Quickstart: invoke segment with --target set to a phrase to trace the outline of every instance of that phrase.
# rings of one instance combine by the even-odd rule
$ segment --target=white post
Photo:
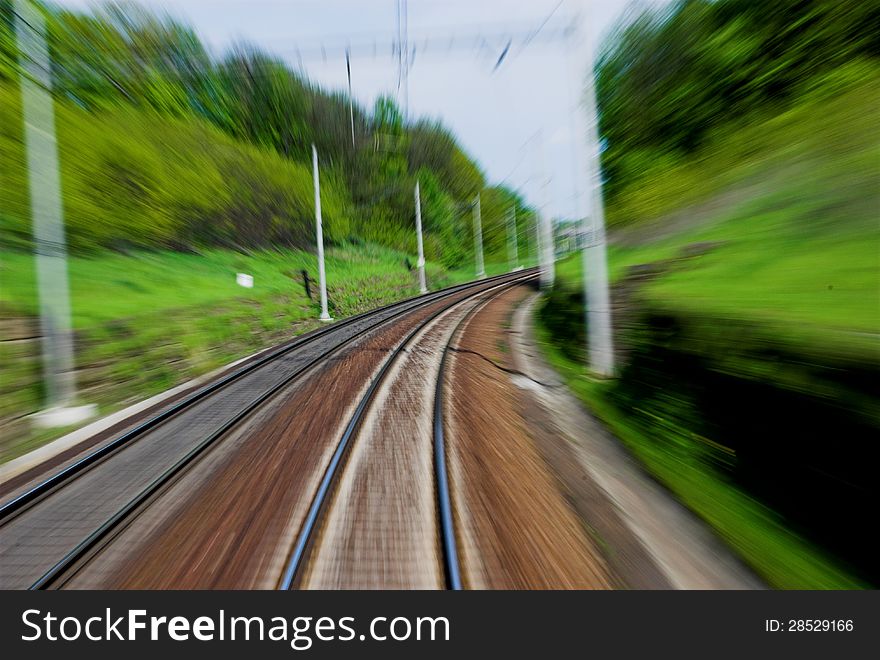
[[[536,179],[540,188],[539,193],[539,206],[537,210],[537,226],[536,230],[538,241],[538,254],[540,266],[540,280],[541,288],[547,290],[552,287],[555,279],[555,255],[552,223],[549,212],[548,194],[549,182],[545,179],[544,162],[544,148],[541,130],[533,142],[536,153],[535,166],[537,171]]]
[[[529,257],[537,266],[540,256],[540,241],[538,225],[538,212],[536,208],[531,215],[531,221],[527,236],[529,244]]]
[[[415,187],[415,200],[416,222],[417,238],[418,260],[417,265],[419,272],[419,279],[420,293],[423,294],[427,293],[425,273],[425,263],[423,245],[422,226],[419,182],[417,181]]]
[[[599,121],[595,88],[592,42],[584,19],[585,9],[582,5],[575,18],[574,44],[573,83],[575,92],[574,123],[577,133],[574,140],[580,161],[585,167],[586,180],[589,186],[590,214],[583,217],[583,230],[586,237],[586,246],[582,253],[590,366],[595,373],[605,376],[613,376],[614,368],[613,342],[607,260],[604,209],[602,189]],[[579,95],[583,84],[583,96]],[[582,98],[583,108],[578,101]]]
[[[327,299],[324,255],[321,208],[318,163],[318,156],[315,144],[312,145],[313,159],[313,174],[315,198],[316,234],[319,279],[321,310],[320,321],[332,321],[333,319],[329,316]]]
[[[481,278],[485,277],[481,221],[480,193],[477,193],[475,199],[473,210],[474,228],[475,257],[476,263],[476,277]]]
[[[45,38],[45,23],[42,13],[28,0],[15,0],[15,24],[21,69],[22,106],[36,261],[36,269],[40,316],[43,371],[46,388],[46,409],[34,418],[39,426],[57,426],[73,424],[92,416],[96,411],[95,405],[72,407],[75,396],[75,378],[66,249],[57,143],[55,133],[53,100],[51,96],[51,64]]]
[[[515,205],[512,205],[508,214],[508,253],[510,270],[518,270],[523,267],[519,264],[518,247],[518,235],[516,223],[516,210]]]
[[[547,289],[552,288],[555,281],[555,255],[553,235],[552,221],[547,211],[542,211],[540,217],[540,235],[541,265],[541,280],[542,288]]]

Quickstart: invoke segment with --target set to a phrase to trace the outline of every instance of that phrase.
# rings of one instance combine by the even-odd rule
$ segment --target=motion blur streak
[[[880,567],[867,536],[878,507],[880,396],[880,0],[712,0],[480,2],[383,0],[378,2],[222,2],[223,10],[184,0],[150,0],[85,8],[80,0],[0,0],[0,497],[4,503],[172,401],[212,372],[320,326],[312,147],[317,151],[329,315],[338,320],[421,293],[536,264],[538,254],[549,256],[541,295],[522,286],[486,308],[451,346],[444,399],[452,510],[465,587],[682,587],[861,588],[880,585]],[[438,328],[400,361],[420,373],[401,373],[365,417],[371,423],[341,462],[336,507],[315,542],[314,584],[376,586],[441,586],[428,437],[437,354],[447,337]],[[215,477],[203,501],[177,487],[138,511],[138,524],[153,530],[168,512],[191,511],[190,561],[162,574],[163,554],[147,534],[137,537],[145,574],[113,574],[120,584],[184,585],[182,575],[199,575],[198,550],[215,536],[268,559],[256,569],[243,560],[224,586],[272,586],[313,494],[304,482],[286,492],[283,508],[262,510],[266,539],[248,535],[257,508],[223,492],[233,480],[249,495],[283,489],[283,473],[260,473],[259,438],[242,426],[219,440],[188,478]],[[578,9],[599,40],[593,56],[607,237],[614,368],[591,370],[584,289],[584,256],[595,284],[593,217],[578,217],[586,182],[576,166],[588,116],[565,117],[579,91],[552,86],[585,63],[564,58],[585,51],[572,19]],[[307,376],[326,385],[272,429],[273,447],[299,466],[320,437],[328,446],[339,440],[323,416],[343,418],[413,317],[392,323],[350,356],[358,371],[326,357]],[[96,404],[104,420],[92,427],[44,414],[58,405]],[[177,418],[181,453],[203,440],[195,425]],[[414,558],[410,577],[405,565],[380,565],[395,542]],[[230,402],[199,422],[212,429],[241,411]],[[100,550],[123,566],[135,555],[111,539]],[[301,378],[269,403],[293,411]],[[96,478],[82,501],[106,500],[108,483]],[[236,513],[227,520],[210,518],[215,495]],[[405,520],[409,536],[394,538],[394,520]],[[251,427],[274,410],[268,403],[250,419]],[[330,70],[338,73],[338,87],[320,83]],[[33,542],[59,540],[59,527]],[[259,489],[244,474],[265,474]],[[7,530],[2,547],[20,547]],[[567,391],[584,407],[573,413]],[[100,584],[85,571],[80,584]],[[98,578],[112,567],[95,562]]]

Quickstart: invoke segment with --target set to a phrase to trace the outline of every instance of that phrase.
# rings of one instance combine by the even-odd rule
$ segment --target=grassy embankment
[[[311,300],[306,296],[300,270],[306,269],[312,279],[317,277],[316,258],[311,252],[288,250],[244,253],[215,249],[195,254],[166,251],[100,254],[70,257],[69,271],[80,397],[84,402],[97,403],[103,415],[317,326],[318,294],[314,283]],[[22,416],[40,409],[43,394],[40,379],[38,341],[28,338],[36,335],[36,298],[33,257],[24,252],[4,252],[0,257],[0,323],[5,324],[4,341],[0,341],[0,418],[3,422],[0,461],[10,459],[70,429],[34,432]],[[327,250],[328,299],[332,317],[342,318],[418,293],[416,273],[406,268],[407,255],[380,247],[348,245]],[[448,271],[430,262],[427,267],[428,284],[432,290],[473,279],[471,270]],[[239,272],[254,275],[254,289],[238,287],[234,277]],[[503,272],[504,265],[489,263],[489,275]]]
[[[581,328],[582,309],[571,303],[582,279],[579,254],[561,261],[553,301],[571,307],[561,313],[546,306],[538,329],[548,356],[578,396],[592,408],[660,481],[714,528],[770,585],[780,588],[847,588],[863,586],[865,572],[808,537],[821,520],[846,515],[846,509],[780,512],[750,486],[774,480],[774,470],[801,461],[801,418],[810,419],[818,404],[856,421],[856,428],[877,429],[880,413],[869,391],[870,378],[852,376],[880,372],[880,234],[879,227],[880,133],[875,118],[880,98],[880,71],[856,71],[855,84],[826,85],[788,112],[724,131],[692,160],[652,172],[608,211],[613,223],[610,269],[627,327],[619,330],[618,341],[628,349],[620,378],[607,383],[590,379],[583,367]],[[710,414],[702,402],[723,410],[726,421],[758,415],[748,400],[714,398],[707,383],[721,383],[786,397],[793,405],[737,428],[772,428],[772,433],[755,432],[759,447],[750,438],[724,437],[722,426],[708,427],[701,418]],[[826,437],[815,438],[804,461],[815,471],[854,470],[867,482],[866,470],[855,464],[876,450],[869,435],[856,441],[832,427]],[[742,479],[740,462],[770,453],[778,440],[785,455],[751,481]],[[836,527],[836,536],[849,534],[853,545],[863,545],[870,519]],[[661,329],[648,327],[646,319],[673,320]],[[822,492],[795,493],[821,502]],[[704,375],[705,381],[686,382],[689,373]],[[854,502],[866,511],[871,503]],[[774,413],[790,419],[772,420]]]
[[[88,112],[63,98],[55,106],[66,236],[70,253],[69,270],[80,399],[98,404],[102,415],[314,327],[318,304],[305,296],[300,271],[305,268],[315,279],[313,187],[310,163],[286,159],[272,149],[237,140],[195,116],[172,117],[126,106]],[[8,460],[68,429],[35,433],[25,417],[42,406],[31,215],[24,150],[20,92],[16,84],[0,84],[0,461]],[[409,225],[389,234],[388,224],[355,209],[338,164],[329,159],[321,161],[321,191],[331,313],[339,319],[417,293],[416,276],[404,262],[415,263],[415,236]],[[424,206],[429,286],[434,289],[472,278],[472,269],[444,270],[438,263],[455,264],[438,246],[439,229],[428,205]],[[256,277],[252,291],[235,284],[237,271]],[[491,264],[490,274],[502,268]]]

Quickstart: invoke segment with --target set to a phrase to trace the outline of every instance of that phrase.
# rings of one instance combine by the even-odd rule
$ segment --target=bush
[[[125,108],[91,114],[62,102],[56,102],[56,123],[62,174],[62,190],[68,243],[73,251],[87,251],[99,248],[207,246],[220,245],[250,248],[283,245],[294,247],[312,246],[314,239],[314,202],[311,171],[306,165],[286,160],[275,152],[238,142],[198,119],[172,119]],[[22,248],[30,242],[31,222],[22,138],[22,123],[18,87],[0,85],[0,224],[6,244]],[[345,240],[352,233],[346,210],[347,192],[336,174],[322,170],[322,205],[325,236],[329,243]]]
[[[562,353],[568,358],[582,363],[586,356],[586,332],[585,321],[586,317],[583,292],[581,288],[572,286],[563,280],[557,279],[551,291],[542,299],[539,310],[541,321],[550,332],[551,336],[559,339],[557,346]]]

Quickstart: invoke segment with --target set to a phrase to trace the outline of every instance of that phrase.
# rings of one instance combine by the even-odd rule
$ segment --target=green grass
[[[833,560],[787,527],[784,520],[774,512],[725,479],[723,475],[696,459],[688,452],[677,452],[670,448],[674,443],[657,443],[655,428],[650,431],[639,426],[629,414],[610,403],[606,395],[607,384],[589,378],[583,366],[565,357],[556,347],[545,329],[537,324],[537,336],[546,358],[563,377],[570,388],[608,427],[646,468],[687,506],[710,525],[771,587],[782,589],[842,589],[866,587]]]
[[[110,321],[145,315],[158,315],[169,310],[227,303],[260,303],[279,296],[292,297],[293,301],[303,305],[308,302],[302,284],[301,270],[306,269],[312,278],[317,278],[317,260],[314,254],[300,250],[255,251],[247,254],[213,248],[194,254],[169,251],[135,252],[129,255],[105,252],[97,256],[70,256],[68,269],[73,321],[75,329],[89,328]],[[406,254],[372,245],[330,248],[326,255],[327,287],[353,289],[359,297],[370,293],[347,285],[377,277],[388,278],[388,286],[401,288],[414,295],[411,273],[405,267]],[[33,255],[22,252],[1,252],[0,257],[0,305],[24,315],[36,315],[37,303]],[[450,271],[430,262],[425,266],[430,289],[448,286],[474,279],[469,267]],[[239,272],[253,275],[256,284],[252,290],[237,285],[235,277]],[[506,264],[487,263],[486,268],[488,276],[504,273]],[[379,290],[383,299],[387,292]]]
[[[650,263],[674,257],[679,251],[681,247],[679,241],[666,241],[661,243],[638,246],[623,246],[612,244],[608,246],[608,259],[609,277],[612,282],[619,281],[627,272],[629,268],[636,265]],[[582,257],[580,253],[571,253],[556,263],[556,274],[560,279],[578,286],[582,285]]]
[[[681,264],[649,283],[642,292],[652,305],[719,318],[749,319],[813,352],[832,352],[858,357],[880,358],[880,185],[880,126],[873,118],[880,101],[880,71],[858,87],[832,99],[814,99],[783,114],[718,139],[692,162],[678,166],[632,190],[632,196],[644,205],[645,220],[615,233],[609,255],[610,278],[618,282],[632,265],[674,258],[693,243],[712,242],[714,248]],[[561,278],[580,282],[580,257],[571,256],[558,266]],[[700,180],[675,197],[661,180],[679,175],[689,182]],[[671,209],[676,198],[680,209]]]
[[[95,257],[72,256],[69,261],[69,276],[74,328],[90,328],[109,321],[138,316],[160,315],[169,310],[233,302],[237,304],[256,303],[280,296],[291,296],[294,302],[305,306],[307,300],[303,291],[300,270],[307,269],[314,279],[317,275],[316,256],[302,251],[260,251],[247,254],[215,249],[193,254],[168,251],[138,252],[128,255],[105,253]],[[402,255],[383,250],[360,251],[352,249],[328,250],[327,261],[328,286],[381,273],[402,275],[405,271]],[[34,276],[33,256],[26,253],[3,253],[1,267],[0,302],[25,314],[35,314],[37,310]],[[255,287],[250,290],[239,286],[234,278],[238,272],[254,275]]]
[[[302,282],[301,269],[317,280],[316,255],[293,250],[238,252],[216,249],[194,254],[163,251],[122,254],[105,252],[90,256],[70,256],[69,274],[80,396],[85,401],[98,404],[103,415],[319,325],[317,286],[313,286],[313,300],[307,299]],[[338,319],[417,294],[417,273],[406,268],[406,258],[415,263],[413,256],[369,244],[361,246],[347,245],[328,249],[326,263],[330,312]],[[20,417],[41,408],[43,395],[37,341],[0,342],[0,432],[0,461],[8,460],[61,434],[62,430],[37,433]],[[33,325],[37,311],[33,255],[20,252],[4,252],[0,254],[0,321],[23,318]],[[436,289],[474,279],[472,269],[448,271],[430,261],[426,268],[429,288]],[[237,286],[235,277],[238,272],[254,275],[254,289]],[[488,263],[488,275],[504,272],[504,264]]]
[[[740,379],[754,378],[796,391],[836,401],[838,408],[877,419],[877,407],[867,391],[845,390],[836,380],[819,380],[818,372],[844,374],[850,366],[880,365],[880,166],[880,128],[874,118],[880,101],[880,70],[857,70],[853,84],[813,93],[791,109],[774,117],[751,118],[740,127],[728,128],[690,160],[657,168],[608,210],[612,225],[609,267],[611,281],[619,285],[635,265],[665,262],[654,276],[631,284],[637,291],[628,299],[629,311],[664,312],[677,319],[687,319],[711,368]],[[619,383],[594,381],[574,358],[570,337],[555,336],[541,323],[537,333],[548,358],[576,393],[615,433],[651,473],[716,530],[770,585],[780,588],[848,588],[865,586],[846,568],[792,530],[785,520],[732,482],[726,473],[704,457],[716,447],[692,431],[693,411],[675,408],[681,403],[660,393],[649,402],[624,404],[613,393]],[[575,253],[558,263],[557,278],[563,290],[581,287],[582,257]],[[791,362],[765,364],[765,347],[779,348]],[[639,333],[629,333],[628,341],[641,342]],[[749,327],[751,339],[736,330]]]
[[[70,256],[68,272],[74,329],[92,328],[108,322],[137,317],[161,316],[165,312],[205,306],[259,304],[278,297],[288,297],[304,318],[310,314],[300,271],[306,269],[311,278],[317,279],[317,260],[314,254],[298,250],[254,251],[247,254],[213,248],[194,254],[169,251],[135,252],[129,255],[105,252],[97,256]],[[386,299],[391,288],[413,296],[417,291],[413,285],[415,273],[407,270],[403,253],[373,245],[362,247],[348,246],[328,249],[326,256],[327,281],[329,290],[338,289],[359,299],[372,294]],[[0,256],[0,305],[6,309],[6,314],[36,315],[37,303],[33,255],[22,252],[3,252]],[[473,273],[467,268],[449,271],[430,261],[426,267],[430,287],[435,289],[473,279]],[[385,280],[384,288],[369,292],[350,285],[376,279]],[[255,286],[251,290],[236,284],[236,272],[254,276]],[[491,276],[506,271],[505,264],[489,263],[486,271]],[[345,307],[343,298],[330,303]]]
[[[748,320],[801,347],[804,352],[834,354],[877,360],[880,356],[880,232],[873,228],[844,226],[810,235],[795,225],[760,209],[773,204],[772,199],[766,198],[730,211],[728,219],[710,228],[684,231],[656,243],[632,247],[614,246],[609,250],[609,269],[612,282],[620,282],[631,266],[675,258],[690,244],[706,241],[719,242],[708,253],[684,260],[646,285],[640,292],[653,306],[716,318]],[[576,287],[581,282],[582,260],[577,253],[558,263],[558,277]]]

